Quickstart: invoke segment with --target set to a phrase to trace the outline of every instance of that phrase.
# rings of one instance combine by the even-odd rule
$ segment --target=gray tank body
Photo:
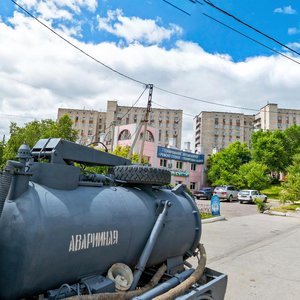
[[[51,188],[29,180],[29,186],[27,190],[14,200],[6,200],[0,220],[0,299],[17,299],[36,295],[52,288],[56,288],[66,282],[77,282],[80,277],[95,274],[104,274],[111,265],[117,262],[122,262],[134,268],[140,256],[159,213],[159,203],[164,200],[169,200],[172,205],[168,210],[167,217],[149,260],[147,266],[155,265],[165,261],[169,258],[191,254],[195,249],[201,236],[201,224],[194,201],[185,193],[176,193],[171,190],[146,186],[138,188],[133,186],[124,187],[102,186],[80,186],[71,190],[67,190]]]

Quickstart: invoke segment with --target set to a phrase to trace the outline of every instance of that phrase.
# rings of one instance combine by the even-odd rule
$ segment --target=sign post
[[[211,207],[212,215],[215,216],[220,216],[220,200],[218,196],[217,195],[213,195],[213,197],[211,199]]]

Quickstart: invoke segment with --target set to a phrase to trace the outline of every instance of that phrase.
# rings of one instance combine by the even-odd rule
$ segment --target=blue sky
[[[300,92],[300,65],[285,58],[245,38],[203,15],[206,14],[244,33],[273,49],[291,57],[298,62],[298,56],[237,22],[200,0],[203,5],[187,0],[168,0],[190,14],[190,16],[172,7],[162,0],[132,0],[128,1],[114,0],[19,0],[18,3],[76,45],[102,62],[130,76],[172,91],[208,101],[241,107],[259,109],[269,101],[277,103],[281,107],[300,108],[299,96]],[[122,105],[131,105],[139,96],[144,87],[117,76],[72,48],[24,13],[8,0],[0,1],[0,135],[7,134],[10,121],[17,121],[21,124],[32,119],[51,118],[55,119],[58,107],[84,108],[105,110],[107,100],[116,99]],[[300,52],[300,2],[279,0],[228,1],[212,0],[214,4],[294,49]],[[252,113],[242,108],[234,109],[173,96],[155,89],[153,100],[157,103],[174,109],[183,108],[185,113],[193,116],[204,110],[229,111]],[[192,139],[193,118],[186,116],[184,120],[184,134],[188,141]],[[139,106],[146,105],[146,96],[139,102]]]
[[[205,13],[278,51],[282,51],[282,47],[242,25],[202,1],[203,5],[187,0],[169,0],[173,4],[190,14],[190,16],[173,7],[162,0],[151,1],[147,0],[132,0],[128,1],[114,0],[106,0],[97,2],[97,7],[92,11],[84,6],[79,14],[73,14],[72,22],[60,19],[53,22],[54,27],[63,24],[70,27],[77,21],[82,23],[82,36],[77,36],[80,41],[98,43],[102,41],[109,41],[120,42],[121,37],[103,30],[97,30],[97,16],[106,17],[108,11],[122,10],[122,15],[131,18],[136,17],[142,19],[155,20],[158,25],[168,28],[170,24],[175,24],[183,28],[181,33],[167,40],[163,40],[160,45],[167,48],[173,47],[177,38],[197,43],[206,51],[213,53],[222,53],[231,55],[233,61],[241,61],[248,57],[260,55],[273,55],[271,51],[212,20],[202,14]],[[300,39],[300,2],[295,1],[275,0],[251,1],[247,0],[233,1],[226,1],[214,0],[214,4],[267,34],[275,38],[284,44],[298,43]],[[15,9],[14,5],[10,0],[1,1],[0,8],[3,19],[12,16]],[[32,6],[30,11],[39,15]],[[19,1],[19,3],[29,3],[34,1]],[[117,18],[110,24],[118,23]],[[71,12],[65,5],[64,9]]]

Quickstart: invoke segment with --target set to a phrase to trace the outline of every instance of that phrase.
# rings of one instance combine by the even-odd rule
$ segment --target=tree
[[[3,165],[4,163],[3,157],[4,153],[4,144],[1,140],[0,145],[0,170]]]
[[[298,154],[294,156],[293,163],[287,170],[288,172],[287,176],[287,180],[283,185],[283,189],[281,193],[282,198],[284,201],[289,200],[293,202],[296,201],[300,201],[300,154]]]
[[[259,131],[252,134],[252,156],[253,160],[266,166],[269,172],[275,172],[277,173],[285,171],[289,164],[291,159],[290,156],[291,152],[287,151],[290,147],[289,146],[289,142],[286,138],[284,132],[278,130],[273,132],[269,131]]]
[[[287,144],[289,148],[286,150],[290,152],[289,154],[291,158],[298,153],[300,153],[300,126],[298,125],[293,125],[289,127],[284,131],[284,132]]]
[[[113,152],[113,154],[126,158],[127,158],[128,154],[130,150],[130,146],[117,146]],[[134,163],[138,163],[140,155],[136,153],[133,153],[130,158],[131,162]],[[148,161],[144,156],[142,159],[142,164],[147,164],[148,162]]]
[[[238,174],[240,166],[250,161],[251,158],[250,151],[247,145],[238,141],[231,144],[226,148],[215,154],[210,157],[209,161],[209,165],[208,178],[212,185],[226,185],[224,184],[238,185],[239,181],[239,174]]]
[[[10,159],[15,159],[18,150],[20,146],[24,143],[28,144],[31,149],[39,139],[44,138],[61,138],[73,141],[77,140],[77,131],[72,128],[72,122],[69,116],[65,115],[57,122],[50,120],[33,121],[28,123],[23,127],[19,127],[16,123],[12,122],[10,126],[10,137],[8,141],[5,145],[3,156],[3,160],[6,161]]]
[[[266,166],[261,164],[254,161],[250,161],[249,163],[244,164],[240,166],[239,173],[239,177],[240,181],[238,185],[240,189],[241,188],[254,189],[258,190],[266,188],[270,183],[270,178],[267,174],[267,168]]]

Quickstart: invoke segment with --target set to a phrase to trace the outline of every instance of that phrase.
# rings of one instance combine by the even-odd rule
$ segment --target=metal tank
[[[183,264],[184,260],[193,254],[198,244],[201,234],[201,224],[198,211],[193,199],[188,195],[184,186],[180,185],[173,189],[164,188],[159,186],[170,182],[170,172],[151,168],[132,166],[128,160],[60,139],[39,140],[31,151],[24,145],[19,150],[19,162],[9,161],[6,168],[0,175],[0,299],[9,300],[32,297],[60,287],[65,283],[77,283],[81,278],[95,274],[105,274],[114,263],[124,263],[134,270],[134,281],[138,282],[142,272],[147,268],[166,262],[169,274],[175,273]],[[112,177],[81,171],[82,164],[89,165],[123,166],[114,168]]]

